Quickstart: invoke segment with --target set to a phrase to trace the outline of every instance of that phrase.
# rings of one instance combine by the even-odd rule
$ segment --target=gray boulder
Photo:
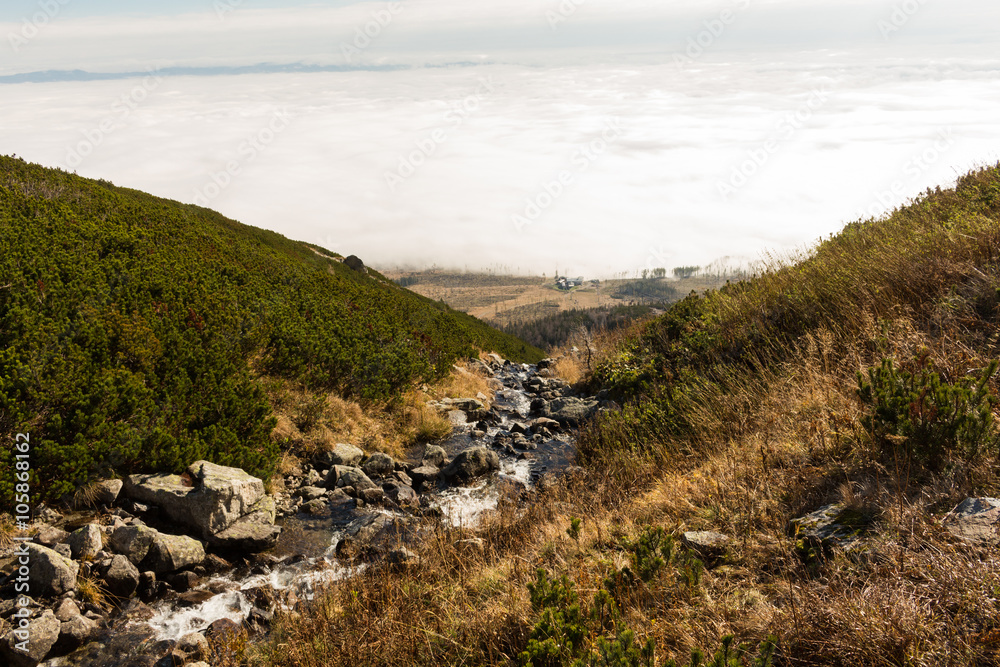
[[[6,659],[5,663],[11,667],[36,667],[47,655],[59,638],[61,624],[51,610],[45,610],[41,615],[30,621],[28,627],[24,629],[14,629],[8,632],[0,644],[0,652]]]
[[[415,505],[419,504],[419,496],[410,486],[394,483],[390,483],[383,486],[385,496],[400,506],[409,505]]]
[[[327,490],[323,488],[310,486],[305,486],[295,491],[294,496],[301,497],[306,502],[311,501],[324,496],[327,492]]]
[[[586,398],[565,397],[546,402],[540,407],[540,417],[551,419],[570,426],[577,426],[591,417],[598,411],[599,403],[596,399]]]
[[[452,462],[441,471],[446,478],[456,478],[461,481],[467,481],[500,470],[499,457],[497,453],[485,447],[478,447],[465,450],[458,454]]]
[[[79,560],[92,560],[103,547],[102,534],[100,527],[95,524],[89,524],[74,531],[67,539],[67,544],[71,547],[72,558]]]
[[[429,481],[432,481],[438,477],[440,470],[438,467],[430,465],[422,465],[411,470],[410,475],[415,483],[425,483]]]
[[[66,598],[56,605],[53,611],[57,619],[61,622],[67,621],[74,617],[79,616],[81,612],[77,604],[71,599]]]
[[[332,450],[323,452],[316,458],[323,468],[329,468],[336,465],[353,466],[357,466],[364,458],[364,452],[360,449],[352,445],[339,443],[335,445]]]
[[[712,559],[720,558],[725,555],[726,549],[729,543],[730,539],[727,535],[714,531],[689,531],[682,534],[682,542],[685,546],[694,551],[703,558]]]
[[[131,596],[138,588],[140,577],[139,571],[127,557],[119,554],[112,557],[110,564],[102,574],[107,590],[116,597],[125,599]]]
[[[985,497],[979,498],[967,498],[957,506],[942,520],[942,524],[946,530],[954,536],[971,545],[988,547],[997,545],[1000,541],[998,530],[1000,526],[1000,499]]]
[[[187,469],[186,476],[172,475],[132,475],[126,481],[124,491],[132,499],[157,505],[174,521],[195,529],[206,539],[225,530],[242,518],[259,510],[258,504],[266,497],[263,482],[240,469],[216,465],[207,461],[197,461]]]
[[[26,547],[29,553],[29,584],[32,595],[51,596],[58,596],[76,589],[79,570],[79,564],[46,547],[29,543]]]
[[[95,484],[95,492],[94,501],[97,506],[105,505],[112,506],[117,499],[122,489],[124,484],[123,480],[117,479],[111,480],[104,480]]]
[[[201,563],[205,558],[205,551],[201,542],[190,537],[157,533],[149,549],[144,565],[145,569],[152,570],[157,575],[195,566]]]
[[[271,509],[260,510],[242,517],[226,529],[208,538],[208,543],[212,546],[224,549],[257,552],[271,548],[275,545],[281,532],[281,527],[273,525],[275,517],[272,498]]]
[[[110,541],[110,546],[116,553],[126,556],[133,564],[137,565],[145,559],[158,532],[145,526],[120,526],[113,532]]]

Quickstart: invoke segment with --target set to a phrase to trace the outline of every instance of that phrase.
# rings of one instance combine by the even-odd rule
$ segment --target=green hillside
[[[202,457],[267,476],[278,454],[270,440],[272,413],[258,380],[262,376],[284,378],[359,401],[383,401],[420,382],[442,376],[456,359],[482,348],[525,363],[540,359],[543,352],[469,317],[396,286],[375,272],[361,274],[330,258],[334,253],[230,220],[215,212],[27,163],[14,157],[0,157],[0,426],[4,475],[0,493],[9,499],[14,433],[30,432],[35,491],[55,498],[98,476],[147,469],[179,469]]]

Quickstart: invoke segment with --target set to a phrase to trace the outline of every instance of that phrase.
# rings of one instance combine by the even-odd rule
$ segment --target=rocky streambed
[[[437,406],[453,421],[453,435],[440,442],[415,448],[404,461],[342,443],[319,454],[284,479],[285,492],[268,496],[261,481],[239,470],[199,460],[182,475],[141,475],[102,483],[92,500],[102,510],[63,514],[45,508],[33,542],[16,548],[28,552],[31,598],[16,604],[17,552],[1,556],[0,657],[12,665],[196,665],[210,656],[209,642],[242,626],[253,635],[267,633],[277,599],[287,604],[310,598],[318,584],[355,575],[365,568],[386,563],[403,565],[418,558],[408,545],[439,524],[472,528],[505,496],[526,502],[534,488],[570,468],[575,452],[573,428],[607,404],[595,398],[576,396],[567,384],[550,376],[549,359],[536,366],[513,364],[493,355],[485,362],[474,361],[491,379],[494,395],[442,400]],[[15,632],[19,625],[30,629],[28,652]]]

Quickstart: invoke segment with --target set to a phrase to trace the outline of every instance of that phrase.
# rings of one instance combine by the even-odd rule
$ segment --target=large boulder
[[[76,589],[79,570],[79,564],[46,547],[34,544],[27,544],[29,563],[29,584],[32,595],[51,596],[58,596]]]
[[[129,561],[136,565],[140,564],[146,557],[154,540],[159,533],[155,530],[142,525],[119,526],[112,534],[110,541],[110,545],[113,551],[127,557]]]
[[[190,537],[158,533],[152,543],[145,561],[145,566],[157,574],[172,572],[200,564],[205,559],[205,551],[201,542]]]
[[[564,397],[545,402],[539,408],[541,417],[551,419],[570,426],[576,426],[590,418],[598,411],[599,403],[596,399],[586,398]]]
[[[73,559],[80,560],[92,560],[103,547],[102,534],[100,528],[97,524],[89,524],[76,530],[67,538],[67,542],[71,549]]]
[[[34,667],[42,662],[59,638],[61,624],[51,610],[45,610],[41,615],[30,621],[27,628],[17,628],[9,631],[0,643],[0,655],[6,658],[5,664],[15,667]]]
[[[340,443],[335,445],[331,450],[322,452],[316,457],[318,463],[324,468],[330,468],[336,465],[353,466],[357,466],[364,458],[364,452],[360,449],[354,446],[347,444]]]
[[[174,521],[197,530],[202,538],[208,539],[221,533],[246,516],[262,511],[261,503],[267,498],[262,480],[252,476],[240,469],[222,466],[205,461],[198,461],[191,465],[184,476],[174,475],[134,475],[129,477],[125,485],[125,493],[133,499],[158,505]],[[264,510],[260,519],[268,513]]]
[[[274,525],[274,512],[264,509],[247,515],[238,520],[226,529],[209,537],[207,541],[211,546],[223,549],[252,552],[258,552],[271,548],[276,544],[281,532],[281,528]]]
[[[113,505],[117,499],[122,489],[124,484],[123,480],[117,479],[107,480],[96,483],[95,488],[94,502],[97,506],[106,505]]]
[[[112,557],[111,561],[102,574],[108,592],[119,598],[125,599],[130,597],[138,587],[140,579],[140,572],[132,562],[125,556],[119,554]]]
[[[979,546],[994,546],[1000,543],[1000,536],[997,531],[1000,526],[1000,499],[985,497],[979,498],[967,498],[952,510],[942,521],[942,525],[954,536],[969,544]]]
[[[456,478],[462,481],[467,481],[500,470],[499,457],[497,453],[485,447],[477,447],[461,451],[451,463],[440,472],[447,478]]]

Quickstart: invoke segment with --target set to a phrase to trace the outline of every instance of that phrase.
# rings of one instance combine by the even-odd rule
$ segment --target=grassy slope
[[[610,588],[619,610],[618,624],[655,643],[657,664],[688,655],[693,646],[714,647],[729,633],[753,646],[772,633],[777,639],[779,665],[999,665],[1000,567],[993,551],[961,546],[940,529],[939,517],[965,496],[1000,492],[996,448],[970,455],[949,448],[932,467],[921,464],[904,438],[879,438],[867,427],[870,410],[859,398],[857,373],[888,359],[912,368],[915,354],[927,355],[946,383],[978,376],[997,354],[1000,313],[1000,165],[963,176],[954,190],[932,192],[886,219],[853,224],[794,264],[774,267],[748,282],[684,301],[605,355],[594,381],[615,392],[625,407],[596,420],[584,431],[580,448],[589,472],[541,495],[525,514],[507,510],[485,527],[483,554],[461,549],[462,531],[441,531],[421,548],[422,564],[407,574],[373,572],[336,586],[303,616],[280,616],[271,643],[249,652],[252,664],[517,664],[544,614],[530,603],[527,588],[537,566],[575,582],[583,611],[605,609],[590,599]],[[810,557],[787,531],[788,520],[835,501],[874,522],[868,549],[861,558],[835,552],[824,558]],[[652,569],[635,541],[650,524],[674,535],[686,530],[720,530],[733,538],[724,556],[698,577],[683,556]],[[615,625],[599,614],[580,621],[584,654],[603,636],[615,637]],[[559,640],[545,665],[569,665],[567,643]],[[651,575],[634,585],[622,586],[624,567]],[[578,542],[566,536],[571,516],[584,518]],[[548,615],[548,632],[561,623]]]
[[[456,358],[486,348],[516,360],[536,361],[543,353],[466,315],[399,288],[373,271],[367,277],[321,255],[332,253],[224,218],[217,213],[0,156],[0,420],[3,498],[10,498],[10,455],[15,432],[31,432],[34,491],[57,497],[98,475],[156,468],[176,469],[201,456],[267,476],[278,454],[271,440],[270,407],[257,379],[262,374],[367,402],[394,397],[417,383],[444,375]]]

